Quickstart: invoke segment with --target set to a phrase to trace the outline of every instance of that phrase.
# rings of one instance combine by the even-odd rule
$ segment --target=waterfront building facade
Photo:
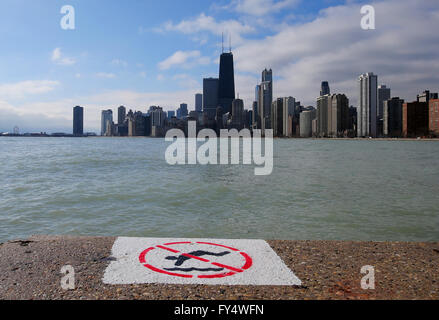
[[[110,109],[106,110],[103,110],[101,114],[101,136],[103,136],[107,135],[108,123],[113,123],[113,111]]]
[[[312,137],[313,133],[313,120],[315,119],[316,115],[316,111],[313,107],[312,109],[306,110],[300,113],[300,137],[303,138],[307,138]]]
[[[408,138],[413,138],[427,136],[429,132],[429,107],[427,102],[422,102],[417,101],[409,103],[404,103],[403,105],[402,116],[403,120],[402,131],[403,137]]]
[[[430,133],[436,136],[439,136],[439,99],[435,98],[437,99],[430,99],[429,102],[429,129]]]
[[[398,97],[394,97],[391,99],[389,99],[383,103],[383,136],[390,137],[394,138],[402,136],[402,112],[404,101]]]
[[[358,137],[377,137],[377,119],[378,97],[377,93],[378,85],[378,76],[372,73],[362,74],[358,79],[359,91],[358,124],[357,122]]]
[[[200,112],[202,112],[203,108],[203,94],[199,93],[195,94],[195,111]]]
[[[328,119],[332,118],[332,100],[330,95],[328,94],[329,95],[320,96],[317,100],[317,135],[320,137],[328,137],[329,135],[329,128]]]
[[[83,130],[84,114],[84,108],[79,106],[77,106],[73,108],[73,135],[76,136],[83,136],[84,132]]]
[[[212,123],[214,123],[216,115],[216,110],[219,104],[218,99],[219,78],[204,78],[203,81],[203,112],[206,116],[209,127],[212,127]]]
[[[331,110],[328,114],[328,135],[331,137],[339,137],[343,136],[348,129],[349,125],[349,100],[345,94],[335,94],[331,96]]]

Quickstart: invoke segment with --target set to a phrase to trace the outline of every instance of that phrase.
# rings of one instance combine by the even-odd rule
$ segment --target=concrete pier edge
[[[439,242],[379,242],[266,240],[289,269],[302,280],[302,286],[248,286],[147,284],[113,285],[104,284],[102,280],[105,270],[114,259],[111,248],[118,237],[50,236],[39,235],[24,239],[0,243],[0,299],[12,300],[31,299],[43,300],[48,299],[91,299],[190,300],[275,300],[344,299],[434,299],[439,300]],[[64,290],[61,286],[61,267],[71,265],[75,272],[75,290]],[[375,274],[375,289],[363,289],[360,282],[364,276],[360,270],[365,266],[373,266]]]

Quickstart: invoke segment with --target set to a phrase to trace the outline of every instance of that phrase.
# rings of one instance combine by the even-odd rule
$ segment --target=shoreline
[[[302,281],[302,286],[230,286],[143,284],[121,285],[107,285],[102,282],[104,271],[113,260],[112,247],[116,237],[39,236],[33,236],[28,239],[9,241],[0,245],[0,299],[63,299],[70,300],[85,299],[89,300],[100,299],[190,300],[271,300],[275,299],[286,300],[297,299],[301,300],[316,299],[388,299],[392,300],[409,299],[430,299],[439,300],[439,274],[437,270],[439,263],[439,242],[366,242],[344,241],[304,241],[268,240],[267,242],[283,261]],[[76,276],[76,290],[64,291],[60,286],[60,268],[65,265],[73,265]],[[363,276],[359,270],[366,265],[374,266],[376,282],[374,290],[362,290],[360,283]]]
[[[352,138],[319,138],[311,137],[307,138],[293,137],[273,137],[274,140],[290,140],[313,141],[323,140],[326,141],[432,141],[439,142],[439,138],[360,138],[356,137]],[[0,138],[58,138],[89,139],[97,139],[95,138],[104,139],[108,139],[112,138],[121,139],[133,139],[131,138],[140,139],[163,139],[166,137],[160,137],[138,136],[128,137],[114,136],[110,137],[102,136],[85,136],[81,137],[67,136],[26,136],[22,135],[18,136],[5,136],[0,134]]]

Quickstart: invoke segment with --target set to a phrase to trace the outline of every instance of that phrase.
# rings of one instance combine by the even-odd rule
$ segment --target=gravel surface
[[[303,282],[302,287],[274,286],[215,286],[191,285],[104,285],[102,279],[105,269],[111,261],[111,249],[115,238],[103,237],[34,236],[27,240],[11,241],[0,245],[0,299],[137,299],[160,300],[213,299],[217,300],[278,299],[284,300],[299,299],[439,299],[439,243],[342,242],[336,241],[267,241],[285,263]],[[73,265],[76,276],[76,290],[63,291],[60,284],[62,275],[60,271],[63,265]],[[362,290],[360,283],[363,276],[360,272],[363,265],[375,266],[376,290]]]

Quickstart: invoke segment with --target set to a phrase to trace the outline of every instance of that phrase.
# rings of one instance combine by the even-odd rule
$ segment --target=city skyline
[[[274,76],[273,98],[293,96],[305,106],[314,105],[322,81],[329,80],[331,91],[347,94],[351,105],[357,106],[356,78],[363,72],[374,72],[379,75],[379,84],[387,84],[392,90],[392,95],[410,102],[423,90],[438,91],[437,63],[434,58],[438,47],[438,36],[431,27],[438,22],[439,3],[424,2],[390,1],[368,2],[375,6],[377,18],[377,29],[366,31],[360,28],[360,8],[364,1],[346,3],[342,1],[320,2],[314,5],[308,5],[302,1],[271,1],[286,5],[255,12],[247,4],[252,1],[221,1],[216,7],[213,2],[195,2],[185,5],[165,1],[160,8],[152,6],[155,16],[147,27],[143,21],[152,14],[143,9],[128,23],[124,17],[143,6],[124,5],[113,3],[102,9],[108,18],[100,20],[101,30],[93,20],[98,10],[95,6],[78,0],[71,3],[77,10],[77,30],[67,31],[59,29],[59,5],[45,4],[48,12],[42,12],[37,3],[30,5],[22,1],[4,1],[0,6],[3,11],[11,10],[24,19],[35,19],[37,44],[30,37],[29,24],[21,25],[8,18],[0,23],[3,30],[15,30],[7,36],[3,33],[5,48],[1,54],[0,65],[4,71],[0,78],[0,131],[11,132],[16,125],[23,131],[72,132],[72,108],[78,105],[84,108],[84,132],[100,132],[100,111],[107,109],[115,109],[121,105],[146,112],[151,105],[160,105],[165,111],[176,110],[181,103],[188,103],[189,111],[194,110],[194,94],[203,92],[202,78],[217,77],[222,31],[225,35],[226,51],[231,34],[235,65],[236,94],[240,95],[246,109],[252,109],[255,85],[260,83],[260,71],[272,67]],[[113,35],[113,40],[106,36],[96,45],[90,44],[115,20],[118,9],[127,25]],[[114,48],[114,40],[120,44],[111,54],[102,52],[108,47]],[[324,37],[326,41],[325,51],[317,50]],[[165,11],[172,8],[182,10],[176,14]],[[131,44],[137,44],[131,49],[121,50]],[[13,43],[20,43],[16,49]]]

